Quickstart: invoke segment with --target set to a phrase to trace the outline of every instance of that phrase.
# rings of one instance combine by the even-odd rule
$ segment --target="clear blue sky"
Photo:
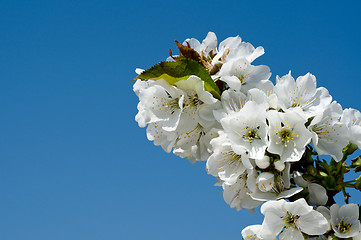
[[[361,109],[361,55],[360,4],[356,1],[245,1],[241,0],[219,1],[138,1],[81,1],[36,1],[0,0],[0,212],[0,239],[7,240],[185,240],[241,239],[240,232],[246,225],[261,223],[262,219],[259,213],[252,215],[245,211],[238,212],[227,205],[220,196],[221,188],[213,186],[215,180],[206,174],[204,163],[191,164],[185,160],[164,152],[146,139],[145,130],[140,128],[134,120],[138,100],[132,90],[135,67],[147,68],[167,57],[169,47],[175,52],[174,40],[182,41],[189,37],[203,39],[209,31],[214,31],[220,40],[237,35],[256,46],[263,46],[267,53],[254,63],[271,66],[273,82],[276,75],[284,75],[291,69],[295,77],[310,72],[316,75],[319,85],[328,88],[333,98],[346,107]],[[352,194],[351,201],[360,203],[360,194]]]

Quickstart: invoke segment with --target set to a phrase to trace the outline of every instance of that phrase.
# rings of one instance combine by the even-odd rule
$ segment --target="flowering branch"
[[[252,65],[253,60],[264,54],[264,49],[242,41],[240,37],[230,37],[218,44],[215,34],[210,32],[201,44],[197,39],[186,39],[182,44],[175,40],[180,55],[175,55],[169,50],[170,57],[165,61],[157,64],[146,70],[136,69],[137,75],[133,90],[139,98],[138,113],[135,118],[140,127],[147,127],[147,138],[167,151],[188,159],[192,162],[205,161],[208,173],[216,178],[223,191],[222,195],[226,203],[237,210],[244,209],[251,211],[262,204],[261,209],[264,219],[262,225],[247,226],[241,233],[244,239],[348,239],[361,239],[359,206],[349,202],[351,197],[346,188],[361,190],[361,175],[352,181],[345,181],[345,175],[352,170],[356,173],[361,171],[361,156],[354,158],[348,164],[348,157],[361,147],[361,113],[353,108],[342,109],[341,105],[334,101],[326,88],[316,86],[316,77],[309,73],[294,79],[290,73],[282,77],[276,76],[276,85],[270,81],[271,73],[269,67],[262,65]],[[336,203],[334,197],[341,192],[345,195],[345,204],[341,206]],[[330,159],[321,159],[319,155],[329,155]]]

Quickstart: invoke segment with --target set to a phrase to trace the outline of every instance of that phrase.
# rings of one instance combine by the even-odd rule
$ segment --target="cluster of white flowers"
[[[170,56],[167,60],[147,70],[136,69],[138,76],[133,89],[139,98],[137,121],[140,127],[147,127],[147,138],[167,151],[194,162],[205,161],[208,173],[216,177],[219,186],[223,187],[223,198],[232,208],[253,210],[263,203],[261,210],[265,217],[263,224],[250,226],[241,231],[244,239],[329,239],[346,238],[361,239],[358,204],[337,205],[332,197],[342,190],[347,198],[345,187],[355,187],[359,180],[343,184],[343,174],[357,165],[346,165],[345,160],[354,150],[361,147],[361,112],[351,108],[343,110],[340,104],[333,100],[326,88],[316,86],[316,77],[309,73],[294,80],[290,73],[282,77],[277,76],[275,85],[269,80],[271,76],[270,68],[264,65],[255,66],[251,63],[265,52],[262,47],[255,48],[249,43],[243,42],[240,37],[229,37],[218,45],[216,35],[211,31],[201,43],[195,39],[187,39],[181,44],[177,43],[181,55]],[[328,155],[333,158],[329,161],[319,160],[317,155]]]

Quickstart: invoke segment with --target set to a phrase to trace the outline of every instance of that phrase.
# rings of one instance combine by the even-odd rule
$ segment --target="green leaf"
[[[350,155],[359,148],[358,147],[358,146],[352,143],[349,143],[343,150],[343,157],[341,161],[344,162],[347,158]]]
[[[354,171],[357,172],[361,171],[361,156],[359,156],[357,157],[352,160],[352,164],[351,167],[354,168]]]
[[[361,191],[361,177],[360,179],[361,176],[359,176],[356,180],[355,178],[356,181],[354,185],[354,188]]]
[[[205,90],[211,93],[216,98],[220,99],[220,93],[219,89],[207,71],[197,62],[191,59],[182,59],[175,62],[161,62],[148,69],[144,71],[135,78],[133,80],[139,79],[144,80],[154,80],[165,79],[169,84],[173,85],[177,82],[181,80],[187,79],[189,76],[194,75],[200,78],[204,82],[204,86]]]

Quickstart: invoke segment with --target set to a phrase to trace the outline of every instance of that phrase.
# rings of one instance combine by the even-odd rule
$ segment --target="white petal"
[[[285,205],[285,209],[292,213],[294,215],[302,215],[310,213],[314,209],[310,206],[309,206],[304,198],[301,198],[293,202],[290,202]]]
[[[256,239],[254,240],[260,239],[259,237],[262,229],[262,225],[252,225],[243,229],[241,233],[243,238],[246,239]]]
[[[272,239],[278,235],[280,233],[284,226],[284,222],[278,215],[273,212],[267,212],[265,215],[262,225],[261,237],[265,239]]]
[[[290,227],[288,228],[286,228],[280,235],[280,240],[303,240],[304,238],[301,232],[301,231],[298,230],[294,228]]]
[[[326,218],[320,213],[314,210],[313,210],[307,214],[303,215],[301,215],[296,224],[301,230],[303,232],[310,235],[321,235],[325,233],[329,230],[329,224]]]
[[[308,186],[309,193],[310,195],[309,204],[312,205],[317,205],[317,206],[326,204],[328,200],[328,197],[326,189],[322,186],[316,183],[310,183]]]

